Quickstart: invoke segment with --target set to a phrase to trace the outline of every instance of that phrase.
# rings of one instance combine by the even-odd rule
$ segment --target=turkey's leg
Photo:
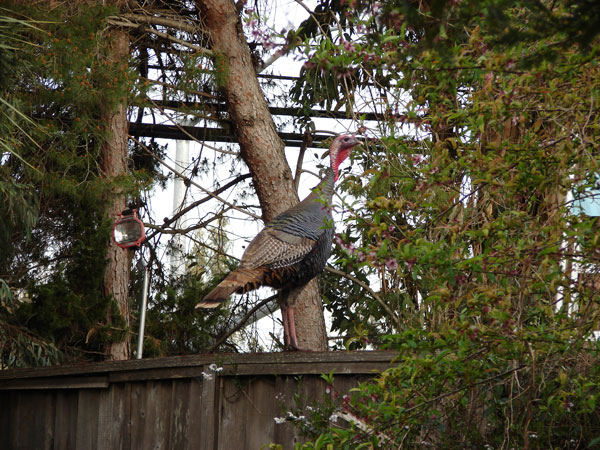
[[[284,331],[284,345],[286,349],[303,350],[298,345],[295,327],[294,316],[294,307],[282,304],[280,307],[282,314],[282,319]]]
[[[289,346],[290,334],[288,316],[288,307],[281,303],[280,307],[282,315],[282,320],[284,331],[284,347],[286,348]]]
[[[298,344],[296,332],[295,328],[294,311],[294,306],[287,306],[285,313],[287,315],[288,327],[288,331],[289,333],[287,345],[292,348],[296,350],[301,350]]]
[[[286,350],[306,351],[299,347],[296,332],[294,314],[294,306],[290,305],[295,299],[292,294],[294,290],[280,293],[279,298],[279,303],[282,314],[282,319],[284,331],[284,344]]]

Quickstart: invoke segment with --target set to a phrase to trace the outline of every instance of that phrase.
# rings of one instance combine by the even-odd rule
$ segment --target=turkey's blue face
[[[348,156],[352,150],[354,146],[358,145],[359,141],[355,137],[348,135],[341,135],[336,138],[333,142],[330,149],[331,166],[334,171],[335,175],[335,179],[337,182],[338,174],[338,170],[339,166]]]

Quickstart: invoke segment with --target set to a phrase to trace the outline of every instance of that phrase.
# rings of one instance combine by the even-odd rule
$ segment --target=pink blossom
[[[353,244],[351,243],[342,243],[341,246],[344,250],[346,250],[349,254],[353,254],[356,250]]]
[[[398,264],[397,260],[390,258],[386,258],[385,262],[385,266],[390,270],[393,271],[397,270],[399,265]]]
[[[345,50],[351,52],[351,51],[355,51],[355,46],[350,42],[343,40],[342,39],[342,44]]]
[[[415,154],[417,155],[412,155],[411,158],[413,162],[415,165],[419,165],[423,163],[426,159],[423,155],[419,154]]]

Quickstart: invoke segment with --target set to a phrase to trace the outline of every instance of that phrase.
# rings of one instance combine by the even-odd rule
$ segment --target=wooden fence
[[[199,355],[30,369],[0,370],[0,446],[4,449],[84,449],[139,449],[258,450],[271,443],[281,444],[284,449],[291,449],[300,438],[294,426],[289,423],[277,424],[273,418],[283,416],[295,407],[295,394],[309,402],[322,400],[326,385],[319,375],[333,371],[335,375],[335,390],[341,394],[373,375],[375,371],[389,367],[394,354],[387,352],[303,352],[297,353]]]

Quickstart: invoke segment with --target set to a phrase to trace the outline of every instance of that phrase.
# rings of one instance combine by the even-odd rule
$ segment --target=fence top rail
[[[204,354],[116,361],[45,367],[0,370],[0,381],[35,379],[37,380],[55,377],[67,377],[105,375],[113,380],[122,379],[144,379],[144,373],[150,378],[171,378],[191,376],[213,364],[223,369],[219,375],[267,375],[318,374],[333,371],[339,374],[366,374],[389,367],[398,353],[389,351],[340,351],[336,352],[299,352],[228,354]],[[181,371],[181,375],[177,376],[177,370]]]

